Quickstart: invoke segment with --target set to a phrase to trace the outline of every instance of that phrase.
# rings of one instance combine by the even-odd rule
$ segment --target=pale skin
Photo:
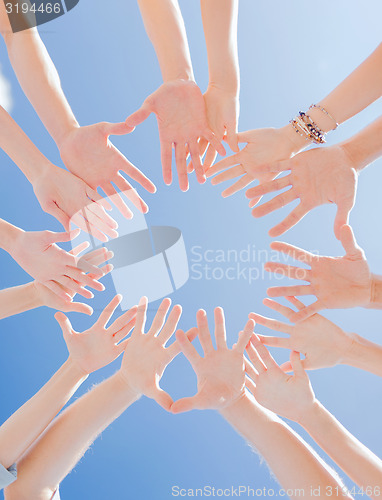
[[[295,323],[296,312],[303,309],[305,305],[294,297],[287,297],[288,300],[298,311],[270,299],[263,300],[266,306],[282,315],[293,324],[290,324],[254,313],[248,316],[258,324],[278,332],[286,333],[289,337],[263,335],[257,334],[257,336],[264,345],[292,350],[303,354],[304,358],[301,362],[304,370],[311,370],[335,366],[340,364],[344,364],[365,370],[382,377],[382,347],[354,333],[348,333],[332,322],[321,315],[316,314],[299,323]],[[279,365],[281,369],[287,372],[292,370],[291,361]]]
[[[79,229],[66,233],[57,233],[49,231],[27,232],[5,221],[0,219],[1,248],[8,252],[18,264],[32,277],[65,301],[71,302],[72,298],[65,288],[86,298],[92,298],[94,294],[85,287],[89,287],[102,292],[105,287],[97,280],[103,276],[103,271],[86,259],[81,259],[59,247],[56,243],[72,241],[79,233]]]
[[[299,280],[307,281],[308,285],[282,286],[269,288],[267,292],[270,297],[315,295],[316,301],[300,310],[295,317],[296,322],[304,320],[323,309],[350,308],[359,306],[378,309],[382,307],[381,294],[381,278],[371,273],[363,250],[358,246],[350,226],[345,225],[340,228],[340,240],[345,252],[344,257],[332,257],[320,256],[283,242],[272,242],[271,248],[310,266],[310,269],[292,266],[277,262],[267,262],[264,266],[265,270]]]
[[[71,329],[69,321],[62,313],[57,313],[57,318],[63,329],[64,339],[69,352],[68,359],[44,387],[8,419],[0,428],[0,463],[7,468],[17,461],[42,433],[90,373],[110,363],[120,355],[126,346],[123,342],[117,345],[129,332],[134,326],[136,311],[135,307],[121,316],[106,329],[105,325],[112,315],[121,298],[117,295],[105,309],[96,323],[88,331],[81,333],[75,332]]]
[[[64,163],[70,172],[81,179],[95,192],[99,186],[108,197],[113,195],[113,202],[126,218],[131,218],[133,214],[126,201],[117,191],[115,187],[126,193],[127,198],[142,212],[147,212],[148,207],[121,172],[138,183],[152,194],[156,189],[154,184],[115,147],[109,139],[109,135],[124,135],[130,133],[133,129],[124,123],[111,123],[103,122],[84,127],[79,126],[61,87],[59,75],[35,27],[20,33],[12,33],[3,1],[0,5],[0,30],[5,42],[10,60],[19,82],[24,92],[57,145]],[[60,185],[60,194],[72,213],[78,201],[73,193],[75,185],[68,181],[66,185]],[[57,187],[50,175],[44,187],[44,196],[51,200],[57,196]]]
[[[18,463],[18,480],[5,490],[6,500],[34,498],[50,500],[59,484],[75,465],[99,434],[133,403],[143,395],[154,399],[167,410],[171,407],[172,398],[160,388],[159,383],[165,368],[180,351],[180,347],[176,341],[166,345],[172,338],[177,326],[181,313],[181,306],[175,306],[169,313],[171,302],[169,298],[163,301],[151,326],[146,333],[144,332],[147,307],[147,299],[143,298],[138,306],[134,330],[124,346],[125,351],[121,367],[117,373],[94,388],[71,405],[54,420],[44,433],[28,451]],[[192,341],[197,332],[195,328],[189,332]]]
[[[382,481],[382,461],[360,442],[331,415],[316,399],[307,374],[304,369],[299,353],[292,351],[291,356],[292,375],[285,374],[255,334],[246,350],[250,360],[246,362],[246,385],[258,402],[266,408],[284,417],[299,422],[318,444],[359,487],[364,488],[366,495],[372,498],[379,498]]]
[[[77,302],[73,300],[76,293],[74,291],[60,285],[65,294],[65,299],[59,296],[44,285],[35,280],[26,284],[5,289],[0,290],[0,319],[2,319],[40,307],[44,306],[64,312],[76,312],[90,315],[94,312],[90,306],[81,302]],[[113,253],[103,248],[99,248],[80,257],[93,266],[99,266],[113,257]],[[82,252],[88,248],[89,244],[85,242],[68,252],[78,258]],[[105,276],[114,268],[111,264],[107,264],[99,268]],[[90,278],[95,278],[95,274],[89,273]]]
[[[102,198],[99,194],[81,179],[69,172],[54,165],[41,153],[4,109],[0,106],[0,146],[10,157],[21,170],[32,185],[35,194],[43,210],[56,218],[68,232],[71,223],[75,224],[83,230],[90,233],[98,239],[105,242],[110,238],[115,238],[119,234],[115,231],[117,224],[104,210],[111,208],[108,202]]]
[[[351,498],[347,493],[342,493],[342,485],[330,469],[308,446],[297,434],[273,413],[261,407],[245,389],[244,351],[252,335],[255,323],[250,319],[240,334],[237,342],[232,349],[227,348],[224,315],[222,308],[216,308],[215,313],[215,348],[209,329],[205,311],[201,310],[197,313],[198,334],[203,350],[203,357],[199,355],[183,331],[177,332],[177,339],[184,354],[194,368],[198,381],[198,391],[196,395],[176,401],[171,408],[174,413],[196,409],[215,409],[263,456],[282,488],[292,490],[303,489],[305,497],[311,498],[311,487],[320,487],[322,492],[328,487],[339,488],[341,497]],[[299,498],[293,494],[290,498]],[[281,448],[284,454],[279,454]],[[288,456],[287,462],[284,456]]]
[[[225,154],[224,148],[219,140],[212,131],[207,117],[206,104],[199,88],[195,83],[185,27],[180,9],[177,0],[139,0],[138,3],[147,33],[155,49],[161,70],[164,83],[152,94],[146,98],[141,107],[126,119],[126,124],[131,127],[135,127],[144,121],[153,112],[156,116],[158,125],[161,148],[161,159],[164,182],[168,185],[172,183],[172,150],[175,149],[175,159],[179,185],[182,191],[187,191],[189,187],[186,158],[190,154],[198,182],[202,183],[206,180],[201,160],[199,141],[208,141],[221,156]]]

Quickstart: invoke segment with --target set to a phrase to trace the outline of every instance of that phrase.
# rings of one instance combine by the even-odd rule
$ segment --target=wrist
[[[62,147],[67,138],[74,132],[81,128],[78,122],[76,120],[72,123],[67,125],[63,131],[58,134],[57,135],[54,139],[59,150],[61,150]]]
[[[349,139],[344,141],[338,145],[346,156],[351,169],[352,168],[358,173],[369,164],[363,157],[362,153],[357,145],[352,139]]]
[[[322,405],[316,398],[312,403],[301,412],[299,417],[295,419],[295,422],[302,426],[306,430],[307,430],[314,425],[315,420],[321,411]]]
[[[37,281],[33,281],[25,285],[25,289],[27,294],[28,301],[30,305],[30,309],[41,307],[45,305],[42,296],[40,292],[40,286],[44,285],[40,285]]]
[[[74,361],[70,355],[69,355],[65,363],[65,366],[75,378],[82,381],[86,380],[89,375],[89,373],[82,369],[75,360]]]
[[[4,221],[2,221],[1,228],[1,234],[0,243],[2,248],[13,257],[16,252],[18,247],[20,244],[20,240],[25,231],[18,227]]]
[[[122,369],[120,369],[114,376],[118,382],[119,386],[131,397],[135,399],[139,399],[142,395],[142,393],[134,389],[131,384],[129,380],[129,376],[122,371]]]
[[[305,149],[312,143],[306,140],[306,138],[299,135],[290,123],[285,126],[278,129],[280,132],[284,140],[286,145],[290,150],[291,156],[296,154]]]
[[[372,273],[370,283],[370,301],[365,307],[369,308],[382,309],[382,277]]]
[[[184,69],[180,69],[179,71],[170,72],[163,74],[163,83],[167,83],[180,80],[185,81],[195,82],[195,79],[192,68],[188,68]]]

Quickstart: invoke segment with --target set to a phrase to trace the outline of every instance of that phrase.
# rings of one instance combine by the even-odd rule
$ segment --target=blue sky
[[[242,82],[240,130],[286,124],[297,112],[326,95],[380,43],[380,24],[382,5],[379,0],[369,0],[365,2],[324,0],[318,5],[300,0],[276,2],[241,0],[239,21],[239,45]],[[187,487],[246,485],[270,488],[277,487],[264,465],[239,436],[214,412],[194,412],[179,416],[169,415],[151,401],[142,398],[105,431],[61,486],[62,498],[102,500],[106,499],[169,499],[172,484]],[[136,2],[81,0],[78,6],[65,16],[42,27],[41,35],[60,73],[64,90],[80,123],[85,125],[100,121],[120,121],[137,108],[147,95],[160,86],[161,78],[153,49],[145,33]],[[190,191],[182,194],[176,184],[166,188],[162,180],[156,119],[151,117],[130,136],[113,138],[113,142],[158,185],[156,195],[143,194],[151,209],[146,219],[149,225],[168,225],[181,228],[190,259],[196,247],[213,252],[245,249],[250,245],[264,251],[269,247],[268,229],[283,217],[281,211],[259,220],[252,218],[243,193],[224,200],[220,195],[222,188],[199,184],[192,178]],[[51,310],[40,309],[0,322],[1,422],[5,419],[41,387],[66,358],[66,348]],[[382,455],[380,379],[345,366],[311,373],[311,380],[318,397],[343,424],[378,455]],[[192,279],[172,296],[173,302],[183,305],[182,328],[194,326],[196,309],[203,307],[211,314],[218,304],[225,308],[229,342],[234,342],[250,311],[269,314],[262,301],[273,279],[266,275],[250,284],[245,279],[227,280]],[[382,163],[380,159],[361,174],[356,205],[351,216],[351,224],[373,271],[382,274],[380,213],[382,209]],[[61,230],[56,220],[42,212],[28,182],[7,157],[1,152],[0,217],[28,230]],[[334,207],[325,206],[315,210],[283,237],[284,241],[328,255],[342,255],[342,248],[333,235]],[[13,116],[43,152],[56,164],[62,166],[57,149],[19,87],[8,61],[5,46],[0,44],[2,71],[12,84]],[[197,81],[204,90],[208,80],[206,55],[198,1],[182,0],[181,5],[184,14]],[[382,335],[379,311],[356,309],[327,311],[323,314],[344,328],[378,342]],[[195,377],[185,358],[180,355],[165,373],[162,384],[175,398],[195,392]],[[381,104],[377,102],[331,134],[327,143],[332,144],[352,135],[381,113]],[[28,276],[3,251],[0,256],[0,288],[28,282]],[[77,397],[116,370],[120,360],[93,375],[78,392]],[[115,292],[108,277],[108,289],[94,298],[95,317]],[[71,314],[72,325],[79,330],[88,328],[95,319]],[[272,351],[278,360],[286,360],[287,352]],[[260,273],[263,260],[249,264]]]

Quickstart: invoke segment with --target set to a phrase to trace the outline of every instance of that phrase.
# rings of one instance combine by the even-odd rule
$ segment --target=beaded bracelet
[[[339,124],[327,110],[323,107],[319,105],[313,104],[309,107],[309,109],[316,108],[318,109],[330,118],[335,124],[335,128],[331,130],[335,130],[339,125]]]
[[[299,112],[299,115],[292,120],[290,122],[295,130],[300,136],[305,137],[305,139],[313,142],[317,144],[322,144],[326,142],[324,138],[325,134],[312,120],[307,114],[303,112]]]

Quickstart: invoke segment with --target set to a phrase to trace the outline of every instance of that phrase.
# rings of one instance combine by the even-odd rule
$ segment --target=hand
[[[64,312],[74,312],[83,313],[89,315],[93,315],[93,310],[89,305],[78,302],[73,302],[73,299],[76,294],[74,291],[59,285],[67,296],[71,298],[70,302],[62,298],[45,286],[37,281],[34,281],[33,284],[38,298],[41,305]],[[81,258],[90,264],[96,266],[98,266],[111,259],[114,254],[103,247],[83,255]],[[69,253],[77,257],[89,246],[89,242],[85,242],[69,252]],[[110,263],[100,268],[104,276],[110,272],[114,268]],[[89,277],[93,278],[97,277],[90,272]]]
[[[246,350],[252,364],[246,360],[245,369],[248,376],[246,379],[246,387],[253,395],[259,404],[268,409],[281,416],[298,422],[303,415],[315,404],[316,399],[307,374],[304,370],[299,353],[292,351],[290,358],[291,365],[294,372],[294,376],[285,374],[275,361],[267,349],[260,341],[256,335],[252,335],[251,341]]]
[[[122,295],[117,295],[106,307],[95,324],[89,329],[81,333],[74,331],[69,320],[63,313],[59,312],[54,315],[61,328],[69,353],[70,358],[84,374],[89,374],[109,364],[117,358],[125,349],[127,340],[122,341],[130,332],[134,327],[137,308],[136,306],[123,314],[108,327],[106,326],[122,299]]]
[[[304,250],[282,242],[272,242],[271,249],[281,252],[309,265],[311,269],[289,266],[285,264],[273,262],[266,263],[264,267],[267,271],[287,276],[293,279],[308,281],[308,285],[272,287],[267,290],[269,297],[288,296],[316,295],[317,301],[296,313],[295,322],[304,320],[322,309],[349,308],[360,306],[367,307],[371,301],[372,278],[364,252],[356,243],[351,226],[345,225],[340,229],[340,240],[346,253],[344,257],[328,257],[318,256]]]
[[[177,332],[177,339],[184,354],[191,364],[197,376],[198,382],[198,391],[195,396],[183,398],[175,402],[171,409],[173,413],[178,413],[198,409],[215,409],[222,410],[244,395],[245,376],[244,367],[244,350],[253,332],[254,322],[249,320],[244,329],[239,335],[238,343],[229,350],[227,346],[224,313],[222,308],[215,308],[215,330],[216,350],[214,349],[208,325],[207,316],[204,310],[199,310],[197,314],[197,322],[200,342],[205,356],[201,357],[183,332]]]
[[[276,331],[287,333],[289,338],[261,335],[257,334],[257,336],[264,345],[289,349],[303,354],[306,357],[301,362],[304,369],[309,370],[330,367],[340,364],[351,347],[352,341],[350,337],[339,327],[321,315],[315,314],[307,319],[296,324],[292,325],[271,319],[255,313],[251,313],[249,317],[259,324]],[[264,304],[283,315],[294,324],[296,313],[294,310],[270,299],[265,299]],[[302,310],[306,306],[294,297],[286,297],[298,310]],[[292,371],[292,366],[290,362],[286,362],[279,367],[286,372]]]
[[[88,126],[76,128],[69,132],[60,145],[60,153],[65,166],[74,174],[82,179],[95,191],[99,186],[109,197],[113,196],[113,202],[126,218],[132,218],[133,214],[115,188],[112,183],[116,185],[141,212],[145,213],[149,210],[147,206],[127,180],[121,175],[120,170],[134,180],[152,194],[156,191],[155,185],[116,148],[109,140],[109,135],[123,135],[131,132],[133,128],[128,126],[124,123],[113,124],[104,122]]]
[[[163,300],[148,332],[144,333],[148,301],[144,296],[139,303],[135,327],[125,349],[120,372],[130,390],[137,395],[144,395],[155,400],[160,405],[168,411],[173,401],[169,394],[162,390],[159,385],[160,380],[167,365],[179,354],[180,350],[178,343],[174,341],[168,348],[166,345],[173,335],[179,321],[182,311],[179,305],[175,306],[165,320],[171,305],[171,299]],[[189,333],[192,339],[196,334],[195,329]]]
[[[179,185],[182,191],[187,191],[189,187],[186,160],[189,151],[199,183],[205,182],[205,176],[200,157],[198,139],[206,139],[220,155],[225,155],[225,149],[208,126],[205,105],[201,91],[194,81],[178,80],[164,83],[152,94],[145,100],[141,108],[127,118],[126,122],[128,126],[133,127],[143,122],[151,113],[155,113],[157,118],[161,148],[161,157],[164,182],[169,185],[172,181],[172,148],[174,144]]]
[[[66,231],[69,231],[71,222],[75,224],[84,231],[91,234],[101,241],[108,241],[108,236],[113,239],[119,235],[115,230],[118,226],[116,222],[104,211],[111,208],[110,204],[105,200],[93,189],[77,176],[61,168],[51,165],[43,173],[37,177],[33,186],[34,192],[43,210],[56,218],[63,226]]]
[[[357,186],[357,173],[350,158],[341,146],[334,146],[321,149],[316,148],[299,154],[289,160],[279,161],[269,165],[270,170],[276,174],[290,170],[288,175],[268,182],[264,182],[246,192],[246,196],[251,199],[249,207],[255,206],[259,198],[265,194],[281,190],[291,186],[289,190],[283,192],[264,204],[253,209],[251,214],[255,217],[262,217],[286,205],[296,199],[300,199],[300,202],[284,220],[269,231],[269,235],[273,237],[283,234],[300,221],[309,211],[318,206],[328,203],[335,203],[337,207],[337,214],[334,226],[335,235],[339,239],[340,229],[343,225],[348,223],[349,215],[354,205]]]
[[[207,120],[210,128],[218,139],[226,141],[232,151],[239,152],[237,132],[240,106],[237,92],[230,91],[218,86],[210,84],[204,95],[204,99],[207,113]],[[213,147],[205,138],[201,138],[199,142],[199,149],[201,158],[206,153],[205,160],[203,166],[205,172],[211,167],[215,160],[217,155],[217,151]],[[192,162],[188,165],[188,174],[194,170]]]
[[[65,289],[81,295],[87,298],[92,298],[93,294],[84,287],[88,286],[102,292],[105,287],[94,278],[103,276],[103,272],[96,266],[84,259],[80,259],[58,247],[55,243],[69,241],[79,235],[80,229],[66,233],[57,233],[49,231],[33,232],[27,232],[21,231],[18,235],[11,255],[27,273],[65,301],[71,302],[72,298]]]
[[[289,159],[294,153],[300,149],[297,145],[296,140],[291,129],[287,126],[279,129],[267,128],[248,131],[237,134],[238,142],[247,142],[247,145],[239,152],[218,162],[206,172],[207,177],[211,177],[219,172],[224,171],[212,179],[211,183],[214,185],[241,177],[228,188],[221,193],[223,197],[229,196],[244,188],[252,182],[257,179],[260,184],[272,180],[277,176],[277,172],[272,171],[270,163],[279,160]],[[261,197],[260,195],[256,201],[260,201]]]

